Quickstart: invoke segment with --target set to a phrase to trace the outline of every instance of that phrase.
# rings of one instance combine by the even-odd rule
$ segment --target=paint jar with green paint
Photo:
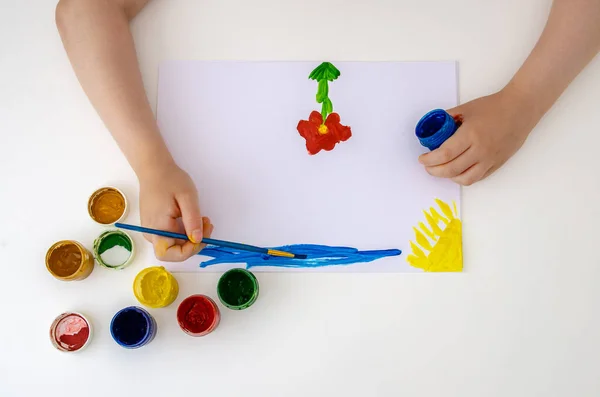
[[[134,256],[135,250],[133,240],[128,234],[121,230],[107,230],[101,234],[94,242],[93,249],[94,257],[99,264],[110,269],[122,269],[130,264]]]
[[[235,268],[224,273],[219,280],[217,287],[217,293],[221,303],[230,309],[235,310],[242,310],[252,306],[257,299],[259,294],[259,284],[257,278],[250,271],[240,268]]]

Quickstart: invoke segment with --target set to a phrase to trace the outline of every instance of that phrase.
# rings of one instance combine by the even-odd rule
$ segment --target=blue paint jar
[[[157,324],[155,320],[147,311],[142,308],[134,306],[130,306],[123,309],[115,314],[110,324],[110,329],[111,335],[117,344],[125,348],[132,349],[139,348],[148,344],[154,339],[157,331]]]
[[[451,115],[444,110],[440,109],[434,109],[423,116],[416,125],[415,133],[421,144],[431,150],[434,150],[438,148],[449,138],[455,133],[459,126]]]

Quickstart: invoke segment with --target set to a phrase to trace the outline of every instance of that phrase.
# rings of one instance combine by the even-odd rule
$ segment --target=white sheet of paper
[[[317,82],[309,79],[309,75],[319,62],[168,61],[160,65],[157,114],[158,123],[167,144],[178,164],[190,174],[198,187],[202,214],[210,217],[215,227],[212,238],[268,247],[297,244],[311,244],[352,247],[362,250],[400,249],[402,254],[365,263],[310,268],[251,267],[252,271],[300,271],[423,272],[406,262],[416,235],[414,229],[421,222],[427,224],[423,211],[434,207],[441,213],[434,200],[438,198],[450,204],[455,201],[460,217],[460,188],[451,181],[431,177],[418,162],[418,156],[427,151],[414,136],[415,125],[426,112],[435,108],[450,108],[457,104],[456,63],[449,62],[333,62],[342,75],[329,84],[329,97],[343,124],[352,127],[352,137],[331,150],[308,155],[305,142],[296,129],[299,120],[306,120],[313,110],[321,111],[321,105],[316,102]],[[197,256],[182,263],[163,263],[171,271],[221,271],[246,264],[222,264],[201,268],[199,264],[212,258]]]

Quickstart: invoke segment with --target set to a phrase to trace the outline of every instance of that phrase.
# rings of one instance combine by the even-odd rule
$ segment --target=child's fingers
[[[207,217],[203,217],[202,220],[202,225],[203,236],[207,238],[210,238],[214,229],[214,227],[211,223],[210,219]],[[200,243],[196,243],[193,255],[197,255],[200,251],[206,247],[206,244]]]
[[[189,242],[182,244],[176,244],[172,245],[162,252],[155,248],[155,254],[157,258],[162,261],[169,262],[180,262],[185,260],[194,255],[199,251],[200,245]]]
[[[214,225],[213,225],[208,217],[203,217],[203,233],[204,237],[209,238],[210,238],[214,229]],[[199,248],[196,254],[202,250],[207,245],[205,244],[198,244]]]
[[[156,258],[160,260],[165,260],[168,251],[174,246],[183,244],[188,240],[183,240],[154,235],[150,235],[148,239],[150,240],[153,245]],[[183,232],[183,227],[177,223],[176,219],[171,218],[173,217],[163,215],[154,219],[148,223],[147,227],[155,229],[169,231],[179,233]]]
[[[497,167],[499,166],[495,165],[491,167],[490,167],[484,174],[481,179],[485,179],[492,174],[499,168]]]
[[[203,218],[201,214],[198,201],[198,197],[196,192],[188,192],[177,197],[176,198],[179,207],[181,211],[181,216],[188,238],[198,244],[203,238]]]
[[[169,262],[181,262],[195,255],[203,249],[207,245],[203,244],[196,244],[189,241],[182,244],[177,244],[176,240],[159,237],[155,242],[155,254],[158,260]],[[210,237],[214,228],[210,221],[210,219],[206,217],[202,219],[203,225],[203,232],[206,237]]]
[[[471,167],[461,174],[451,179],[455,182],[461,185],[465,186],[469,186],[478,181],[481,180],[488,170],[489,168],[485,166],[480,163],[477,163]]]
[[[169,248],[175,245],[175,239],[168,238],[159,236],[152,236],[152,241],[156,258],[160,260],[165,256]]]
[[[425,168],[430,175],[442,178],[452,178],[460,175],[461,174],[477,162],[474,150],[470,148],[453,160],[447,163],[440,165]]]
[[[459,129],[456,133],[443,143],[439,148],[424,154],[419,157],[419,161],[426,167],[431,167],[447,163],[453,160],[465,152],[471,146],[466,131]]]
[[[210,218],[206,217],[203,217],[203,229],[204,235],[206,238],[210,238],[214,229],[214,226],[211,222]]]

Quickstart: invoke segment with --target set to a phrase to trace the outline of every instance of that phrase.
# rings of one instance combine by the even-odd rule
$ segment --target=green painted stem
[[[316,99],[318,103],[322,103],[327,97],[328,99],[328,81],[326,80],[321,80],[319,81],[318,82],[318,89],[316,97]]]
[[[331,101],[328,96],[329,87],[327,82],[336,80],[340,75],[339,70],[334,65],[329,62],[323,62],[318,67],[313,70],[309,76],[309,78],[318,82],[318,90],[316,96],[317,103],[322,103],[322,108],[321,112],[323,119],[323,124],[324,124],[329,114],[333,113],[333,106]]]
[[[323,124],[324,124],[328,116],[333,110],[333,106],[331,101],[328,96],[328,80],[325,79],[318,82],[318,89],[316,97],[317,102],[322,104],[322,108],[321,112],[323,120]]]

